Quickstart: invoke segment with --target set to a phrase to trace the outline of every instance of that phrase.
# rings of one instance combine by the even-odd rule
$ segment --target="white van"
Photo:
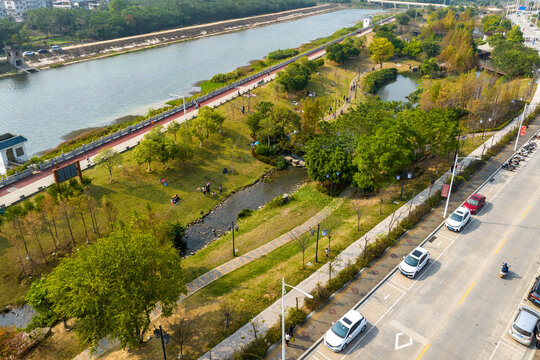
[[[51,45],[51,50],[54,51],[59,51],[63,49],[58,45],[53,45],[52,47]]]

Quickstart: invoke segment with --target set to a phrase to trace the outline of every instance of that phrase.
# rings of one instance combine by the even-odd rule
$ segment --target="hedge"
[[[368,93],[374,94],[382,87],[392,81],[396,80],[398,72],[394,67],[389,69],[385,69],[369,73],[363,80],[363,90]]]

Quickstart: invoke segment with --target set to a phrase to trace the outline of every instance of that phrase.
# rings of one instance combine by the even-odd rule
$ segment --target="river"
[[[144,114],[148,108],[161,106],[170,99],[170,93],[186,95],[198,88],[194,84],[201,80],[208,79],[216,73],[223,73],[248,64],[251,60],[260,59],[273,50],[295,47],[321,37],[327,36],[344,27],[350,26],[366,17],[381,12],[376,9],[346,9],[256,28],[179,43],[163,47],[80,63],[36,73],[0,79],[0,134],[13,131],[28,138],[27,153],[34,154],[56,146],[66,134],[78,129],[109,124],[115,119],[128,114]]]

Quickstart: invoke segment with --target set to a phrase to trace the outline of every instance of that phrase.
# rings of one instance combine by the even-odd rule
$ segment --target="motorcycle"
[[[507,275],[508,275],[510,266],[506,263],[503,263],[502,267],[500,271],[500,277],[503,278]]]
[[[516,167],[513,165],[509,163],[505,163],[502,165],[502,169],[503,169],[510,171],[514,171]]]

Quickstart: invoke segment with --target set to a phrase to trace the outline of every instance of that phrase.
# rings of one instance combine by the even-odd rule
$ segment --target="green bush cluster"
[[[374,94],[382,87],[392,81],[396,80],[398,72],[394,67],[389,69],[385,69],[369,73],[364,79],[363,84],[363,90],[368,93]]]
[[[279,195],[268,202],[265,206],[266,208],[270,209],[282,206],[289,202],[294,198],[292,197],[294,196],[290,195],[286,198],[283,197],[283,195]]]
[[[268,156],[272,156],[276,154],[279,150],[279,148],[277,145],[269,146],[265,144],[260,144],[255,147],[255,153],[258,155]]]
[[[287,49],[283,50],[279,49],[269,53],[267,57],[271,60],[279,60],[284,59],[295,56],[299,54],[299,51],[295,49]]]
[[[243,218],[251,216],[254,210],[248,209],[247,208],[242,210],[238,213],[238,218]]]
[[[278,156],[278,158],[276,160],[276,166],[277,170],[281,170],[285,169],[285,168],[287,164],[287,160],[282,156]]]
[[[240,70],[236,69],[236,70],[226,73],[219,73],[215,75],[211,78],[210,82],[215,83],[226,83],[226,82],[238,79],[242,76],[243,76],[242,72]]]

